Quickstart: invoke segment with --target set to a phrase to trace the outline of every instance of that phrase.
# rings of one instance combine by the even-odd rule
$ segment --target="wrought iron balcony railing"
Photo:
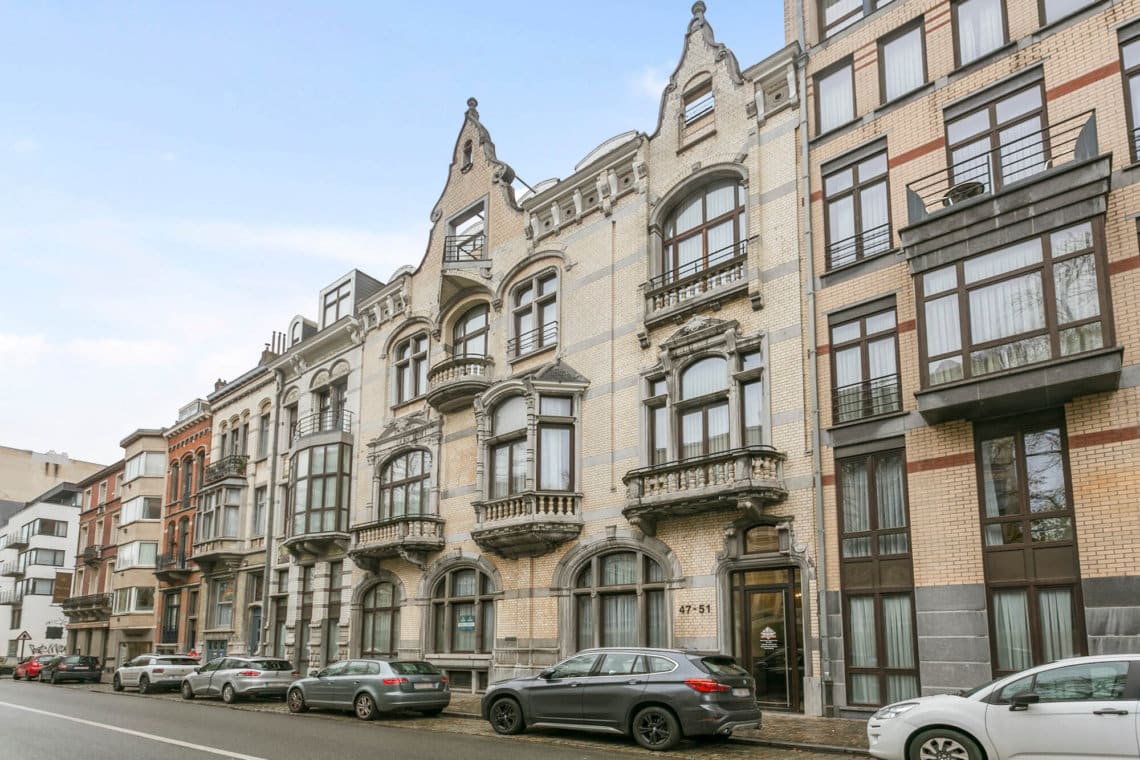
[[[444,263],[453,263],[486,260],[486,238],[484,233],[480,232],[469,235],[453,235],[444,237]]]
[[[1059,165],[1093,158],[1098,155],[1095,111],[1090,110],[1047,126],[1043,129],[1001,142],[996,146],[907,184],[908,219],[912,224],[939,210],[953,206],[979,196],[1001,192],[1006,187],[1045,172]]]
[[[837,268],[890,249],[891,244],[890,227],[888,223],[880,226],[871,228],[851,237],[830,243],[827,247],[827,269]]]
[[[192,556],[191,552],[174,552],[159,555],[156,559],[155,570],[156,574],[168,573],[191,572],[196,568],[191,562]]]
[[[246,474],[246,469],[248,462],[248,456],[242,455],[231,455],[209,465],[206,469],[205,482],[211,483],[231,477],[245,478]]]
[[[345,409],[329,409],[309,414],[300,418],[295,425],[291,437],[294,442],[307,436],[325,432],[336,432],[351,433],[353,413]]]
[[[83,562],[88,565],[96,565],[103,559],[104,545],[90,545],[85,548],[80,556]]]
[[[508,352],[510,356],[516,357],[525,355],[556,344],[559,336],[559,322],[552,321],[508,339]]]
[[[836,388],[833,392],[834,423],[841,423],[900,411],[902,407],[901,398],[901,382],[898,373]]]

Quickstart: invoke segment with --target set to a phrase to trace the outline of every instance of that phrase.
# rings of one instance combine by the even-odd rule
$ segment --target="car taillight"
[[[396,678],[385,678],[381,680],[384,685],[398,685],[410,683],[408,679],[403,677],[398,677]]]
[[[684,681],[685,685],[694,690],[701,693],[727,692],[731,690],[731,687],[711,679],[692,678]]]
[[[243,670],[238,673],[237,676],[250,677],[262,675],[260,671],[252,670]]]
[[[300,675],[299,671],[292,671],[291,675],[294,676],[298,676]]]
[[[165,669],[160,667],[155,667],[152,672],[155,674],[160,674],[165,672]]]
[[[441,676],[440,678],[440,682],[443,683],[448,683],[449,681],[448,677],[446,676]]]

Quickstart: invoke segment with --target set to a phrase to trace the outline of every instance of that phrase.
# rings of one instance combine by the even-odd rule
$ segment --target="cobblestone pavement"
[[[767,712],[763,717],[763,728],[759,731],[740,731],[727,741],[685,741],[676,750],[667,753],[649,752],[638,747],[627,738],[556,730],[529,731],[517,737],[503,737],[504,741],[579,747],[595,750],[601,748],[616,754],[661,758],[703,758],[707,760],[762,758],[773,760],[835,760],[843,757],[864,758],[866,745],[865,722],[845,719],[821,719]],[[488,723],[478,718],[479,696],[455,695],[448,710],[441,717],[429,718],[412,713],[384,716],[377,725],[418,730],[485,736],[495,736]],[[283,701],[269,700],[242,701],[234,705],[226,705],[219,700],[198,698],[188,705],[210,709],[234,709],[252,712],[289,713]],[[114,694],[108,682],[99,685],[75,684],[54,686],[29,684],[29,688],[60,688],[86,690],[116,698],[135,698],[183,701],[177,691],[143,696],[131,690]],[[356,720],[351,714],[325,711],[314,711],[298,719],[339,720]]]

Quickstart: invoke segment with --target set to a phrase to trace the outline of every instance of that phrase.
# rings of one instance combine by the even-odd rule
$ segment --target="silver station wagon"
[[[246,697],[284,697],[290,684],[300,675],[288,660],[269,657],[240,657],[231,656],[213,659],[182,678],[181,693],[184,699],[206,696],[219,697],[228,704]]]
[[[436,715],[449,705],[451,694],[447,678],[431,663],[420,661],[348,660],[330,664],[312,677],[299,679],[289,687],[287,701],[290,712],[301,713],[313,708],[327,708],[353,711],[361,720],[371,720],[383,713],[406,710],[420,712],[426,715]]]

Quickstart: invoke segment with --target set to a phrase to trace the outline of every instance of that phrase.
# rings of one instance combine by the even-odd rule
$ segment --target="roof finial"
[[[477,120],[479,118],[478,113],[476,109],[478,105],[477,101],[474,97],[470,97],[467,101],[468,110],[467,115]]]
[[[706,12],[706,5],[702,0],[698,0],[693,5],[691,11],[695,20],[703,20],[704,13]]]

